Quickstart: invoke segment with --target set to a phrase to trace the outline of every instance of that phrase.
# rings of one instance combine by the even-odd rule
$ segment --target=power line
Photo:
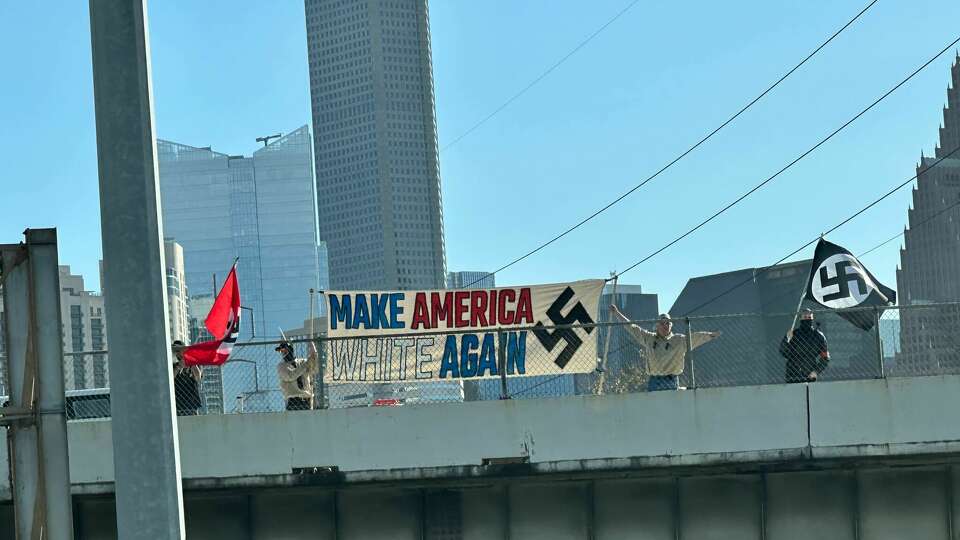
[[[958,201],[942,209],[935,214],[915,224],[911,228],[911,230],[915,230],[921,226],[929,222],[950,210],[960,205],[960,199]],[[892,241],[903,236],[906,232],[905,230],[886,240],[864,252],[859,256],[862,257],[871,253]]]
[[[915,180],[922,174],[933,168],[956,153],[960,152],[960,145],[912,177],[891,189],[850,216],[846,218],[820,235],[814,238],[773,263],[761,269],[749,278],[738,283],[723,292],[687,311],[680,317],[686,317],[698,310],[723,297],[771,270],[778,265],[797,254],[816,242],[824,236],[840,228]],[[515,396],[520,395],[551,382],[564,375],[556,375],[512,394]],[[958,201],[915,225],[914,228],[921,226],[949,210],[960,205],[960,199]],[[859,256],[862,257],[903,234],[901,233],[866,251]]]
[[[530,251],[466,286],[472,286],[486,277],[500,272],[522,261],[554,243],[595,218],[662,174],[678,162],[694,151],[735,120],[774,89],[817,54],[857,20],[879,0],[873,0],[860,11],[798,63],[778,79],[721,124],[715,128],[655,172],[633,187],[584,219]]]
[[[762,275],[781,263],[792,257],[816,242],[822,237],[837,230],[904,187],[910,184],[922,174],[935,167],[949,157],[960,151],[960,146],[958,146],[909,179],[894,187],[879,197],[826,231],[809,241],[772,264],[763,268],[753,276],[736,284],[725,291],[687,311],[681,316],[685,317],[723,297],[756,278],[756,276]],[[941,214],[950,208],[940,211]],[[869,253],[873,248],[863,254]]]
[[[912,225],[911,230],[916,230],[952,209],[956,207],[960,206],[960,199],[958,201],[942,209],[935,214],[927,218]],[[862,258],[871,253],[884,246],[890,242],[904,235],[905,230],[892,237],[857,255],[858,258]],[[788,295],[796,295],[796,291],[786,291],[775,296],[764,303],[761,309],[763,309]],[[752,279],[755,279],[755,275]]]
[[[458,143],[475,131],[502,111],[532,88],[589,43],[613,23],[625,14],[637,4],[640,0],[633,0],[600,27],[524,87],[505,101],[491,112],[449,143],[442,147],[439,152],[442,153]]]
[[[939,52],[870,104],[818,142],[773,174],[713,214],[682,234],[617,274],[617,276],[624,274],[674,245],[712,221],[769,183],[830,140],[892,94],[960,41],[959,36]]]

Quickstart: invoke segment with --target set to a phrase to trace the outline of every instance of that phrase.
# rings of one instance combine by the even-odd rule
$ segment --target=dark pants
[[[647,392],[667,390],[678,390],[678,379],[676,375],[669,375],[663,376],[653,375],[648,378]]]
[[[311,408],[309,399],[300,397],[296,397],[292,398],[288,398],[286,404],[286,410],[289,411],[306,410],[310,410]]]

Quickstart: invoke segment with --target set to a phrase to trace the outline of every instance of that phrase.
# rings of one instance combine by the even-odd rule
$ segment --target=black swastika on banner
[[[545,325],[541,322],[537,322],[533,333],[548,352],[552,352],[560,341],[564,341],[566,345],[554,361],[557,366],[563,369],[583,343],[582,339],[578,336],[576,330],[572,328],[561,328],[551,331],[541,328]],[[576,323],[587,324],[594,323],[584,306],[578,301],[565,317],[561,311],[575,294],[572,288],[567,287],[551,305],[546,312],[553,325],[567,325]],[[584,328],[588,334],[593,331],[593,327]]]
[[[834,264],[836,276],[832,278],[828,277],[826,266],[819,269],[820,277],[821,287],[824,288],[836,285],[838,288],[837,292],[829,294],[823,296],[823,302],[828,302],[845,298],[850,297],[850,290],[849,286],[852,281],[857,284],[857,292],[863,295],[869,294],[870,290],[862,276],[859,272],[847,273],[847,269],[852,267],[852,262],[848,260],[842,260]]]

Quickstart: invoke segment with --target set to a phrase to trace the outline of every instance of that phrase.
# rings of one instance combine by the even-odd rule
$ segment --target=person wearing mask
[[[172,349],[175,358],[174,363],[174,387],[176,407],[178,416],[198,415],[202,403],[199,389],[199,385],[202,378],[202,369],[198,366],[186,366],[183,361],[183,352],[185,345],[181,340],[175,340]]]
[[[283,341],[274,349],[280,354],[281,359],[277,366],[279,384],[285,400],[286,410],[291,411],[312,409],[313,399],[313,377],[319,370],[316,347],[313,347],[307,359],[295,357],[293,347],[289,342]]]
[[[647,352],[648,376],[647,391],[678,390],[678,376],[683,373],[687,344],[687,335],[672,332],[672,320],[669,314],[661,314],[657,322],[655,333],[651,332],[633,323],[612,303],[610,309],[612,318],[629,324],[625,327],[636,341]],[[720,336],[720,332],[693,332],[690,342],[691,350],[700,346]]]
[[[830,357],[825,336],[820,330],[814,327],[814,313],[808,309],[801,311],[800,323],[798,327],[790,330],[780,343],[779,352],[786,359],[785,382],[791,383],[814,382],[827,367]]]

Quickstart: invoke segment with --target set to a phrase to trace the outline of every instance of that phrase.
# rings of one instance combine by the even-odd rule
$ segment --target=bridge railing
[[[317,371],[300,392],[314,409],[454,403],[467,401],[538,398],[643,392],[675,385],[680,389],[862,379],[960,373],[960,302],[923,305],[814,312],[814,328],[825,337],[825,352],[819,338],[797,337],[784,349],[783,338],[793,322],[795,313],[708,315],[672,320],[673,337],[654,337],[658,320],[642,320],[625,323],[600,321],[596,324],[541,328],[549,332],[574,332],[586,345],[579,360],[560,370],[557,365],[558,348],[551,351],[528,343],[520,366],[516,344],[508,351],[498,345],[508,337],[493,330],[497,350],[481,351],[483,343],[446,360],[457,362],[467,376],[479,372],[483,377],[455,378],[447,368],[447,379],[417,378],[416,372],[437,374],[442,369],[439,355],[429,363],[407,366],[408,379],[376,382],[377,362],[400,362],[397,358],[375,360],[376,352],[361,340],[323,338],[293,340],[294,357],[307,359],[315,347]],[[238,342],[225,366],[203,366],[197,392],[180,392],[180,414],[234,414],[282,411],[287,407],[278,372],[281,356],[275,349],[279,341]],[[109,351],[72,351],[63,353],[68,418],[75,420],[109,417]],[[328,352],[352,346],[359,362],[371,358],[365,365],[353,366],[352,382],[336,382],[332,372],[345,369]],[[434,338],[437,345],[473,332],[456,332],[429,334],[393,334],[394,345],[407,338]],[[0,395],[6,395],[5,357],[0,356]],[[410,349],[410,362],[415,362],[416,350]]]

